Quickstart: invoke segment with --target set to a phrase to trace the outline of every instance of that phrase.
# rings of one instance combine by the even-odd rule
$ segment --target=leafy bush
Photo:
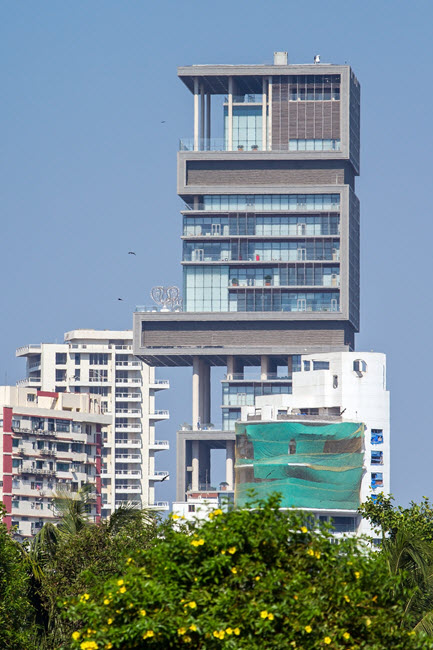
[[[268,501],[251,503],[249,508],[227,512],[216,509],[205,523],[187,524],[171,521],[162,525],[159,537],[151,547],[128,558],[122,575],[100,583],[64,605],[64,616],[81,622],[81,629],[74,633],[70,646],[81,650],[147,648],[166,650],[172,648],[243,648],[252,650],[296,648],[306,650],[324,648],[343,649],[356,648],[410,650],[433,647],[427,637],[402,629],[404,593],[399,578],[391,575],[381,554],[370,552],[355,539],[346,539],[337,544],[325,527],[318,529],[308,514],[280,510],[278,497],[271,497]]]

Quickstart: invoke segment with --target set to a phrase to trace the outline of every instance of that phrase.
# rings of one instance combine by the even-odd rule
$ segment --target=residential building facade
[[[0,499],[5,506],[7,513],[5,520],[8,527],[13,526],[21,537],[31,537],[47,522],[54,519],[56,514],[52,507],[52,497],[57,494],[76,495],[84,485],[92,486],[92,497],[88,505],[88,514],[96,522],[101,518],[102,506],[101,470],[102,466],[102,440],[104,432],[110,421],[110,417],[101,413],[101,400],[99,396],[80,395],[43,391],[33,388],[2,386],[0,390],[0,452],[2,460],[1,468]]]
[[[102,459],[102,513],[105,518],[118,507],[127,504],[142,508],[168,509],[168,503],[155,501],[155,484],[168,477],[168,472],[155,469],[155,453],[169,448],[168,441],[155,439],[155,426],[158,421],[169,419],[168,411],[155,408],[157,392],[169,388],[169,381],[155,378],[155,369],[137,359],[132,352],[132,332],[127,330],[118,331],[104,330],[73,330],[65,334],[65,342],[60,344],[38,344],[25,346],[17,350],[17,355],[27,359],[27,377],[18,384],[25,386],[35,386],[42,390],[67,391],[100,396],[103,412],[110,415],[110,422],[103,440]]]

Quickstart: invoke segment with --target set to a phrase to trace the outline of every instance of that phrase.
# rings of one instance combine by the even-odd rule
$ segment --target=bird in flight
[[[169,478],[169,474],[168,474],[162,478],[161,481],[161,482]]]
[[[121,298],[116,299],[119,301],[123,301],[123,299]]]
[[[163,124],[167,122],[164,120],[160,122]]]
[[[129,251],[128,254],[129,255],[135,255],[137,254],[133,251]]]

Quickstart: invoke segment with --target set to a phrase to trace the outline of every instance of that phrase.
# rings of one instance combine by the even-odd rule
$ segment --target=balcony
[[[116,360],[115,364],[116,368],[122,369],[123,368],[141,368],[141,364],[142,365],[140,361],[120,361]]]
[[[169,380],[163,379],[154,379],[156,380],[150,382],[149,384],[149,388],[155,390],[159,390],[168,389],[170,388],[170,384]]]
[[[30,345],[22,346],[16,349],[16,356],[25,356],[29,354],[34,354],[41,353],[41,344],[28,344]]]
[[[161,471],[153,471],[155,472],[149,474],[149,480],[152,481],[156,481],[169,480],[169,472],[167,471],[163,471],[159,470]]]
[[[41,384],[41,378],[39,377],[28,377],[26,378],[18,381],[16,384],[17,387],[25,387],[40,386]]]
[[[130,377],[124,378],[120,378],[116,377],[115,380],[116,385],[120,384],[133,385],[141,384],[142,382],[141,378]]]
[[[117,486],[116,484],[115,488],[115,492],[118,493],[124,493],[128,494],[129,493],[140,494],[142,490],[141,491],[141,486],[135,486],[125,485]]]
[[[148,414],[149,419],[152,420],[165,420],[169,419],[169,411],[167,410],[157,410],[153,412]]]
[[[139,463],[141,463],[142,457],[141,459],[141,454],[130,454],[126,453],[124,454],[116,454],[115,457],[115,461],[118,462]]]
[[[131,500],[116,500],[115,502],[115,506],[116,508],[123,507],[128,507],[141,509],[142,507],[141,501]],[[110,506],[104,505],[103,507],[112,507]]]
[[[141,471],[139,470],[120,470],[116,469],[115,472],[115,478],[121,478],[119,479],[126,478],[137,479],[141,479]]]
[[[199,138],[198,147],[196,150],[194,147],[194,138],[184,138],[179,140],[179,151],[211,151],[215,152],[222,151],[226,152],[230,151],[234,153],[242,152],[249,153],[254,153],[260,151],[267,151],[263,149],[260,143],[255,143],[247,145],[238,145],[234,144],[232,150],[229,150],[227,140],[223,138]]]
[[[169,510],[169,502],[165,501],[157,501],[153,504],[149,504],[144,506],[144,509],[154,510],[167,511]]]
[[[116,414],[120,414],[135,415],[140,416],[141,414],[141,409],[116,408],[115,411]]]
[[[148,446],[149,450],[158,451],[164,450],[168,450],[169,448],[169,441],[167,440],[155,440],[154,442],[149,444]]]
[[[134,424],[130,423],[132,424],[115,424],[115,430],[118,431],[137,432],[141,432],[142,430],[141,424]]]
[[[142,445],[141,440],[130,440],[122,439],[120,440],[116,439],[115,442],[115,447],[118,448],[133,448],[133,447],[137,448],[141,448]]]
[[[115,396],[115,400],[118,401],[141,401],[142,397],[140,392],[116,392]]]

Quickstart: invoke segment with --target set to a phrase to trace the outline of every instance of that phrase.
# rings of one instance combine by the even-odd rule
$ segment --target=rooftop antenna
[[[317,54],[315,55],[314,56],[314,64],[319,64],[320,62],[320,56],[321,55]]]

